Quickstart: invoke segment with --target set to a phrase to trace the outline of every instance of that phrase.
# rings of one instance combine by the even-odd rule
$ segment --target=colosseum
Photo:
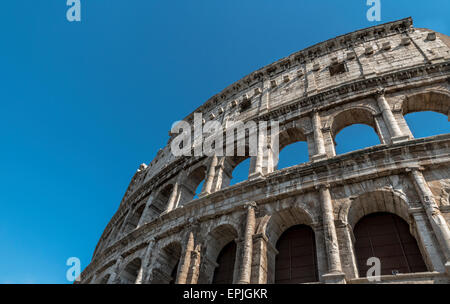
[[[265,140],[269,153],[258,152],[255,156],[174,156],[170,147],[176,135],[170,131],[168,143],[148,165],[142,164],[133,177],[116,212],[105,229],[96,247],[91,261],[81,274],[80,283],[137,284],[171,283],[182,284],[342,283],[351,284],[376,283],[450,283],[450,134],[415,139],[404,117],[412,112],[433,111],[450,117],[450,37],[428,29],[414,28],[412,19],[408,18],[349,33],[304,49],[258,70],[229,86],[211,98],[183,120],[191,123],[195,113],[202,113],[204,121],[217,120],[226,128],[228,121],[279,121],[278,131],[270,129]],[[364,124],[373,128],[380,141],[379,145],[337,155],[335,137],[343,129],[354,124]],[[279,150],[298,141],[307,142],[309,162],[277,170],[272,138],[278,138]],[[234,168],[245,159],[251,159],[248,180],[230,186]],[[372,256],[380,260],[380,276],[367,276]],[[195,190],[203,182],[201,193],[195,197]]]

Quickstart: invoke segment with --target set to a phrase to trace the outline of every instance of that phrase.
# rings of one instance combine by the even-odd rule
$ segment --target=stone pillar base
[[[314,162],[323,160],[327,158],[327,155],[325,154],[316,154],[318,155],[313,155],[311,158],[312,161]]]
[[[341,272],[338,272],[334,273],[330,273],[322,275],[322,277],[325,283],[328,284],[346,284],[345,275],[345,274]]]
[[[401,142],[408,140],[409,140],[409,135],[401,135],[403,136],[392,137],[391,140],[393,144]]]

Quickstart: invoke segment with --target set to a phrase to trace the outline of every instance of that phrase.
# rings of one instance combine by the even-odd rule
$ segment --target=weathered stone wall
[[[367,279],[359,278],[355,259],[353,227],[365,215],[376,212],[388,212],[398,215],[409,224],[412,234],[416,239],[429,272],[384,276],[381,283],[429,282],[448,282],[450,269],[450,242],[449,235],[450,211],[450,134],[420,139],[414,138],[403,116],[409,113],[428,110],[450,115],[450,49],[447,36],[425,29],[414,29],[410,18],[337,37],[294,54],[259,70],[230,86],[212,98],[184,120],[192,121],[194,113],[202,113],[205,120],[218,120],[225,126],[232,120],[276,120],[280,122],[280,149],[299,140],[308,143],[309,162],[281,170],[269,165],[260,167],[262,155],[252,157],[248,181],[228,187],[233,169],[246,157],[174,157],[170,151],[170,143],[175,135],[171,134],[168,144],[149,165],[142,165],[133,178],[117,211],[103,233],[90,264],[82,273],[81,283],[211,283],[219,251],[233,239],[237,244],[234,283],[274,283],[275,276],[276,243],[281,234],[292,225],[307,224],[315,233],[317,265],[321,283],[368,283]],[[357,122],[371,126],[379,136],[380,145],[336,156],[335,135],[344,128]],[[193,200],[195,189],[203,179],[205,184],[198,199]],[[251,105],[244,111],[240,105],[246,102]],[[171,272],[177,264],[176,275]]]

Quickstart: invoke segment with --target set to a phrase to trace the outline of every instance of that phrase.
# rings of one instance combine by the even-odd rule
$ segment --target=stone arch
[[[343,205],[339,213],[339,219],[343,222],[348,224],[349,233],[351,234],[351,254],[357,269],[356,263],[357,257],[355,253],[355,238],[354,233],[355,227],[360,220],[367,216],[379,213],[385,213],[394,215],[402,219],[408,226],[409,232],[417,242],[421,255],[427,266],[430,270],[433,266],[430,255],[424,244],[422,244],[424,237],[426,238],[427,231],[418,230],[417,223],[409,213],[410,206],[411,204],[405,194],[399,191],[380,189],[363,193],[356,197],[350,199],[349,202]],[[419,229],[424,229],[423,223],[418,223],[423,227]]]
[[[180,204],[186,203],[192,200],[196,194],[196,190],[200,183],[205,180],[207,171],[207,167],[202,164],[191,169],[180,185]]]
[[[273,159],[274,169],[278,169],[279,160],[279,156],[283,150],[285,148],[293,144],[301,142],[305,142],[307,145],[306,157],[309,159],[311,155],[308,151],[314,150],[313,143],[306,134],[311,132],[307,132],[305,127],[299,121],[287,124],[281,127],[278,134],[278,140],[279,144],[278,155],[273,155],[274,161]]]
[[[305,209],[300,207],[292,206],[294,207],[288,207],[275,212],[271,215],[265,226],[261,227],[260,230],[262,230],[267,238],[270,244],[275,248],[277,242],[280,236],[288,229],[293,226],[300,225],[304,225],[313,226],[315,223],[314,219],[311,213]]]
[[[345,205],[339,213],[339,216],[342,222],[348,223],[353,229],[357,222],[362,218],[367,215],[378,212],[385,212],[394,214],[404,219],[407,223],[411,225],[411,218],[408,211],[409,207],[408,201],[405,195],[389,190],[379,189],[372,191],[363,193],[355,198],[351,199],[349,203]]]
[[[399,102],[398,110],[400,110],[397,114],[397,118],[399,121],[401,126],[410,137],[418,136],[417,132],[422,129],[422,125],[416,125],[420,120],[425,121],[432,121],[437,123],[443,128],[446,124],[441,124],[444,118],[439,114],[443,114],[450,122],[450,95],[448,92],[440,90],[430,90],[432,91],[421,92],[406,96],[403,100]],[[448,133],[441,129],[439,132],[433,128],[430,128],[429,133],[421,135],[426,137],[439,134]],[[433,117],[419,112],[430,112],[437,113]],[[406,115],[417,113],[407,121]],[[417,134],[412,134],[413,130]]]
[[[386,212],[376,212],[366,215],[357,222],[354,228],[355,244],[355,254],[360,276],[364,277],[368,269],[367,260],[372,257],[376,257],[380,259],[381,275],[392,275],[394,270],[400,273],[427,272],[427,267],[416,240],[410,231],[410,225],[401,217],[392,213]]]
[[[176,241],[172,241],[161,249],[157,255],[156,259],[152,268],[152,277],[150,283],[155,284],[171,284],[175,283],[176,277],[178,273],[179,263],[181,257],[182,249],[180,242]]]
[[[440,113],[448,116],[450,112],[450,93],[444,91],[440,91],[432,90],[434,91],[422,92],[407,96],[403,101],[402,106],[402,114],[405,115],[412,113],[426,111],[431,111]]]
[[[223,223],[211,230],[208,234],[205,239],[204,251],[202,259],[202,270],[199,277],[199,283],[212,283],[216,267],[218,267],[217,260],[220,254],[224,247],[238,239],[239,234],[235,226],[229,223]],[[236,276],[237,263],[235,263],[234,268],[234,275]]]
[[[336,135],[345,128],[352,125],[357,124],[363,124],[372,127],[375,132],[378,136],[380,143],[383,143],[383,138],[380,130],[373,116],[377,114],[375,110],[369,107],[359,106],[348,108],[338,112],[332,117],[330,125],[332,140],[336,146]]]
[[[149,210],[149,218],[153,218],[157,217],[166,210],[167,206],[168,203],[173,191],[174,191],[174,187],[173,184],[166,184],[165,186],[161,188],[150,204],[148,208]]]
[[[220,189],[222,189],[229,186],[230,185],[233,178],[233,173],[235,169],[245,161],[250,158],[250,157],[246,151],[246,156],[232,156],[224,157],[222,161],[223,161],[223,170],[221,180],[221,185]],[[250,164],[249,173],[249,175],[252,169]]]
[[[120,284],[133,284],[137,282],[139,272],[141,268],[142,262],[141,258],[137,257],[127,263],[123,270],[121,271],[120,276]]]
[[[125,225],[124,230],[124,234],[126,234],[136,229],[143,214],[145,209],[145,203],[142,203],[133,210],[131,215],[128,219],[126,224]]]
[[[267,283],[275,283],[276,263],[276,258],[278,254],[277,243],[280,238],[289,228],[301,225],[309,226],[314,232],[317,268],[318,275],[319,279],[325,271],[326,263],[324,259],[319,257],[317,253],[324,250],[324,244],[322,240],[322,233],[316,228],[320,227],[318,224],[318,218],[306,203],[296,204],[292,200],[287,200],[283,203],[272,206],[265,211],[270,215],[264,217],[258,228],[257,233],[259,233],[266,237],[267,241],[267,250],[265,252],[266,256],[265,260],[267,272]]]

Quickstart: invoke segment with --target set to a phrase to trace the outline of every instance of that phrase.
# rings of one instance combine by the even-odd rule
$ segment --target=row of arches
[[[371,265],[366,263],[372,256],[380,259],[381,270],[380,275],[387,275],[426,272],[427,268],[416,240],[411,234],[409,225],[400,217],[394,214],[385,212],[377,212],[363,217],[356,225],[353,231],[355,239],[355,254],[359,273],[359,277],[365,277]],[[313,283],[320,281],[315,231],[309,226],[304,224],[290,226],[281,235],[276,243],[276,249],[278,253],[275,260],[274,283],[281,284]],[[159,266],[153,270],[152,281],[147,283],[158,284],[175,284],[182,252],[180,243],[171,243],[162,250],[155,263]],[[217,284],[233,284],[237,266],[238,268],[237,246],[235,240],[230,240],[221,246],[215,259],[216,265],[212,278],[208,283]],[[132,284],[137,282],[142,262],[141,258],[134,258],[122,271],[118,282],[122,284]],[[109,283],[110,274],[106,274],[97,282],[101,284]],[[238,232],[231,231],[233,236]]]
[[[434,245],[430,244],[422,244],[426,239],[430,240],[431,232],[417,226],[421,225],[408,211],[408,199],[389,191],[377,190],[360,195],[341,207],[337,218],[349,223],[345,228],[351,236],[350,249],[340,257],[349,255],[353,257],[355,270],[354,277],[366,277],[368,269],[373,265],[367,263],[370,258],[375,257],[380,260],[381,275],[389,275],[441,271],[431,260],[440,255],[429,251]],[[263,268],[267,269],[267,282],[290,284],[319,282],[326,271],[324,264],[323,228],[317,224],[317,216],[300,205],[283,207],[279,205],[282,209],[262,217],[256,233],[263,233],[266,237],[268,249],[264,252],[255,250],[257,255],[265,255],[267,262],[266,267],[256,267],[259,271]],[[235,282],[241,259],[242,235],[239,231],[240,224],[223,222],[209,232],[202,242],[204,248],[201,252],[201,270],[197,283],[229,284]],[[126,263],[116,282],[125,283],[161,283],[168,284],[175,283],[180,272],[180,264],[183,259],[183,247],[179,241],[171,241],[161,249],[157,249],[151,267],[151,280],[145,281],[142,277],[142,268],[145,261],[138,257]],[[99,278],[98,283],[111,283],[109,273]],[[340,244],[341,249],[348,245]],[[345,238],[339,242],[345,242]],[[273,210],[274,206],[268,209]]]
[[[338,154],[379,144],[385,143],[387,131],[375,117],[373,112],[367,107],[352,107],[335,114],[329,127],[329,139],[333,144],[330,154]],[[448,122],[448,114],[450,110],[450,97],[442,93],[431,92],[412,96],[403,101],[401,111],[397,114],[396,119],[403,131],[411,136],[420,137],[450,132],[450,126]],[[144,205],[135,207],[132,211],[132,215],[125,219],[120,235],[128,233],[137,227],[141,221],[144,222],[156,217],[165,212],[187,203],[201,195],[206,190],[207,166],[202,164],[196,167],[185,176],[181,181],[169,183],[159,190],[149,203],[147,213]],[[308,162],[311,155],[316,152],[311,134],[305,135],[303,130],[297,126],[281,130],[279,136],[279,151],[278,164],[273,170],[280,169]],[[221,174],[217,173],[210,192],[247,180],[255,166],[251,157],[226,157],[220,165]]]

